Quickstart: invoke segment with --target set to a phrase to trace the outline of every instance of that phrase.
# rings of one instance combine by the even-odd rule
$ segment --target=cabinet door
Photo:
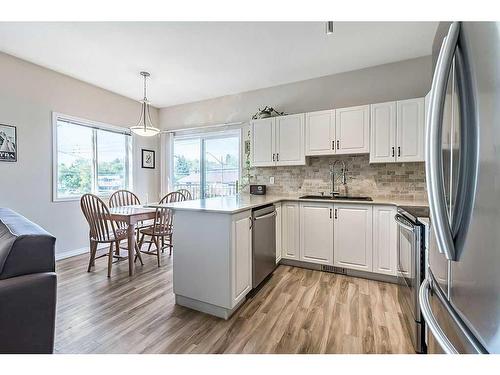
[[[299,114],[295,115],[291,115],[278,117],[276,119],[276,165],[305,165],[304,144],[304,114]]]
[[[396,102],[388,102],[386,103],[381,103],[370,105],[371,112],[370,121],[370,163],[379,163],[396,162],[395,152],[396,154]]]
[[[299,222],[300,219],[299,214],[299,206],[298,202],[284,202],[282,205],[282,257],[288,259],[299,259],[299,229],[300,231]]]
[[[335,204],[334,208],[335,212],[334,229],[334,265],[340,267],[365,271],[372,271],[372,207],[368,205]]]
[[[282,254],[282,205],[281,203],[277,203],[275,204],[276,214],[276,263],[277,263],[281,260]]]
[[[424,154],[425,148],[424,144],[425,130],[425,113],[424,98],[416,98],[397,102],[397,162],[413,162],[424,161]]]
[[[394,218],[396,214],[396,208],[392,206],[373,206],[373,272],[396,276],[397,239],[397,224]]]
[[[333,265],[333,205],[322,203],[300,203],[300,260],[310,262],[331,265]]]
[[[232,271],[232,298],[233,306],[237,304],[250,290],[252,286],[252,247],[251,224],[251,211],[246,211],[233,216],[232,225],[232,246],[233,250]]]
[[[275,165],[275,118],[267,118],[252,121],[251,148],[252,160],[252,166],[271,166]]]
[[[336,110],[335,132],[336,136],[336,154],[348,154],[369,153],[369,105],[364,106],[361,106],[337,109]]]
[[[328,155],[335,154],[335,110],[328,110],[324,111],[311,112],[306,114],[305,127],[305,155]]]

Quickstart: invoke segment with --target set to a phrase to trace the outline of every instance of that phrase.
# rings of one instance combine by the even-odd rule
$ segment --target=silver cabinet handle
[[[419,301],[422,314],[424,318],[425,322],[437,341],[440,346],[445,352],[447,354],[459,354],[459,353],[449,340],[439,325],[432,312],[430,305],[429,295],[430,289],[430,284],[428,279],[425,279],[421,285],[419,291]]]
[[[271,217],[276,216],[276,211],[273,212],[265,215],[259,216],[254,218],[254,221]]]
[[[457,44],[460,27],[460,22],[453,22],[446,37],[443,42],[436,66],[432,82],[427,123],[427,139],[426,176],[430,210],[433,222],[434,231],[436,235],[436,240],[438,245],[443,251],[447,260],[455,260],[455,255],[454,243],[450,226],[445,202],[446,200],[443,181],[442,156],[441,148],[442,142],[442,123],[447,84],[448,78]]]
[[[252,217],[249,217],[250,224],[249,229],[252,229],[253,227],[253,221]]]

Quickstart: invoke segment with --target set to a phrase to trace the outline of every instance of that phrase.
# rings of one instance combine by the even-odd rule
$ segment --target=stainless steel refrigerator
[[[419,291],[419,300],[427,328],[428,353],[500,353],[500,23],[488,22],[455,22],[439,24],[434,44],[434,70],[427,121],[426,175],[432,228],[428,246],[426,278]]]

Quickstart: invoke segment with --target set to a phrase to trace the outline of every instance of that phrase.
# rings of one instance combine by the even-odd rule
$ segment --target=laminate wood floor
[[[249,300],[227,321],[175,305],[172,287],[172,258],[166,253],[162,259],[163,265],[158,269],[155,257],[143,255],[145,265],[136,267],[136,274],[129,279],[127,261],[114,264],[111,279],[106,278],[106,260],[96,260],[96,269],[90,273],[86,272],[88,257],[84,255],[57,262],[58,284],[58,298],[55,353],[414,353],[403,320],[397,300],[396,285],[346,276],[280,265],[265,286]]]

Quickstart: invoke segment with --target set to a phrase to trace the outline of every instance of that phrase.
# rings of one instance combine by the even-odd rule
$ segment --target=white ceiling
[[[336,22],[334,35],[326,35],[324,22],[152,22],[58,23],[24,23],[0,22],[0,51],[10,54],[134,99],[142,98],[142,83],[138,72],[142,70],[150,71],[149,98],[154,106],[161,107],[196,101],[338,73],[431,54],[431,46],[437,22]]]

